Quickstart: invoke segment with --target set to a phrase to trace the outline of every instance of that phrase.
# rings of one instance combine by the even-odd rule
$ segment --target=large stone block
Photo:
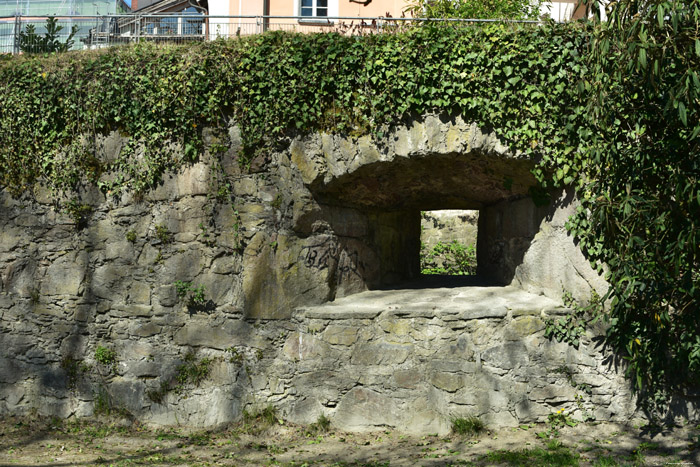
[[[437,388],[449,392],[455,392],[464,386],[464,377],[460,374],[445,372],[435,372],[430,379],[431,384]]]
[[[84,280],[87,270],[87,255],[84,253],[66,253],[58,258],[50,264],[46,271],[44,278],[42,282],[40,291],[42,295],[77,295]]]
[[[401,388],[410,389],[416,389],[423,379],[423,372],[416,368],[412,368],[410,369],[403,369],[395,371],[393,377],[394,383],[397,387]]]
[[[328,345],[323,342],[319,339],[312,335],[296,332],[289,334],[284,344],[283,352],[286,357],[291,360],[303,360],[323,357],[329,354]]]
[[[239,345],[243,342],[251,342],[251,339],[255,333],[253,327],[249,324],[243,321],[226,321],[222,323],[218,323],[208,319],[204,318],[186,323],[183,327],[174,334],[174,342],[179,345],[198,347],[204,347],[223,350],[233,346]]]
[[[91,277],[91,291],[93,295],[99,298],[117,300],[125,295],[126,291],[121,288],[123,279],[127,276],[128,272],[125,267],[108,263],[95,269],[94,273]]]
[[[507,325],[504,332],[507,340],[519,340],[536,334],[545,329],[545,324],[543,320],[538,317],[530,316],[523,316],[512,320],[512,322]]]
[[[529,358],[526,346],[522,343],[516,342],[496,346],[488,349],[481,354],[482,361],[486,364],[498,368],[509,370],[514,368],[528,365]]]
[[[406,345],[382,343],[365,343],[356,345],[353,351],[350,360],[354,365],[378,365],[401,364],[407,359],[411,352],[413,347],[410,345]]]
[[[334,425],[343,430],[356,431],[370,431],[387,426],[396,426],[400,424],[401,418],[396,401],[390,397],[373,390],[360,387],[355,387],[342,398],[334,415],[333,419]]]
[[[0,357],[0,383],[11,384],[15,383],[23,378],[22,370],[19,365],[17,361],[13,359],[4,357]]]
[[[358,337],[358,328],[353,326],[329,325],[323,333],[323,339],[330,344],[335,344],[349,346],[356,342]]]
[[[18,295],[22,297],[30,297],[38,294],[38,289],[36,281],[37,266],[36,261],[32,258],[23,258],[10,263],[7,267],[2,278],[3,288],[6,292]]]

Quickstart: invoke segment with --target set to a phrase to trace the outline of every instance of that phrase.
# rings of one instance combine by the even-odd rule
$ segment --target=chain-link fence
[[[306,32],[335,32],[351,35],[356,35],[398,31],[409,27],[428,22],[456,26],[469,26],[495,20],[390,18],[382,17],[370,18],[336,17],[313,18],[296,16],[209,16],[188,14],[152,15],[132,15],[33,17],[18,16],[0,17],[0,53],[31,53],[70,49],[71,50],[92,49],[144,41],[163,43],[181,43],[191,41],[201,41],[244,36],[275,30]]]

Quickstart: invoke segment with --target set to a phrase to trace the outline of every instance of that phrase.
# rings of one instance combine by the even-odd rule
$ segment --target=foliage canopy
[[[544,2],[540,0],[416,0],[409,4],[405,11],[414,17],[437,18],[497,19],[522,20],[537,20],[540,16],[540,7]]]
[[[576,166],[578,185],[582,200],[581,210],[570,222],[570,231],[580,239],[580,247],[596,265],[608,264],[610,289],[606,299],[610,300],[608,343],[629,362],[628,370],[637,387],[648,392],[651,401],[663,402],[674,394],[668,388],[682,389],[687,383],[698,384],[700,371],[700,165],[700,2],[647,0],[614,2],[608,12],[608,21],[597,26],[591,41],[590,71],[580,85],[588,94],[586,128],[579,130],[581,159]],[[562,161],[551,161],[553,166],[562,167]]]

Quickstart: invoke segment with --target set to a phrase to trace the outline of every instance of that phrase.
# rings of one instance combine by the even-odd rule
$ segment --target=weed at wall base
[[[197,387],[211,375],[211,366],[214,360],[208,357],[198,360],[193,352],[188,352],[185,356],[182,364],[177,367],[175,375],[171,378],[161,381],[158,388],[147,390],[145,394],[148,399],[157,404],[163,404],[168,393],[172,391],[178,394],[185,395],[187,387]]]
[[[284,424],[283,420],[278,415],[277,410],[273,405],[268,405],[262,408],[254,408],[250,411],[244,410],[242,414],[242,430],[247,433],[252,434],[260,434],[276,424]]]
[[[471,436],[479,434],[486,430],[486,425],[482,420],[475,416],[469,416],[465,418],[454,418],[451,420],[452,428],[452,433],[463,436]]]

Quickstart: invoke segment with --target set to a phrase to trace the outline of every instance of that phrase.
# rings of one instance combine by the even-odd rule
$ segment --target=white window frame
[[[334,21],[330,21],[326,18],[332,18],[338,16],[339,12],[338,0],[328,0],[327,5],[328,12],[327,16],[316,16],[317,0],[313,0],[313,9],[314,15],[312,16],[305,17],[299,20],[301,22],[316,22],[331,23]],[[294,14],[301,17],[301,0],[294,0],[293,3],[294,10]]]
[[[321,8],[325,8],[327,15],[319,15],[317,10],[319,9],[318,2],[321,0],[311,0],[312,4],[312,14],[308,18],[327,18],[329,11],[329,5],[330,1],[326,0],[326,6]],[[303,0],[300,3],[299,16],[303,16],[302,12],[303,6],[300,5],[303,4]]]

